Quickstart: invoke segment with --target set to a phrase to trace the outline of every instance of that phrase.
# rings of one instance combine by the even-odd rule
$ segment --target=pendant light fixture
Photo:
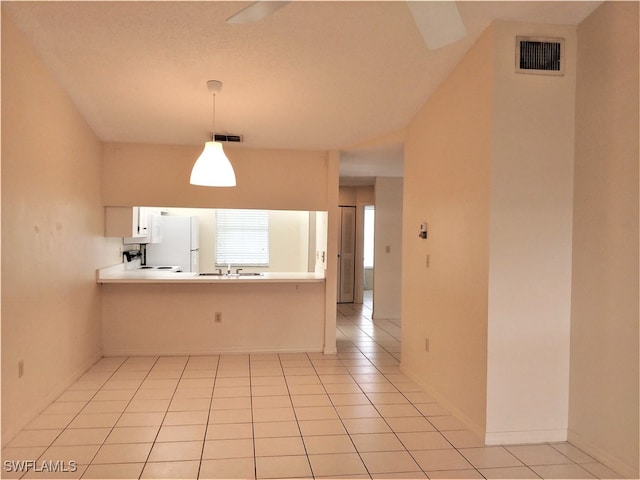
[[[212,141],[207,141],[201,154],[196,161],[192,169],[190,180],[190,184],[203,186],[220,187],[231,187],[236,186],[236,180],[233,168],[229,160],[225,154],[221,143],[215,141],[215,95],[222,89],[222,82],[215,80],[211,80],[207,82],[208,91],[213,95],[213,126]]]

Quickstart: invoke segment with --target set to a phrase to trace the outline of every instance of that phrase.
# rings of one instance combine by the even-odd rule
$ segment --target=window
[[[364,259],[363,268],[374,268],[374,239],[375,217],[375,211],[374,206],[368,205],[364,207],[364,250],[363,255]]]
[[[269,215],[267,210],[261,210],[216,209],[216,246],[215,262],[216,266],[225,266],[230,264],[234,266],[257,266],[264,267],[269,266]]]

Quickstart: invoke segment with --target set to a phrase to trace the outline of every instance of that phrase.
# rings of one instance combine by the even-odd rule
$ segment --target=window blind
[[[269,266],[269,216],[267,210],[252,210],[216,209],[216,251],[215,260],[216,266],[225,266],[230,264],[234,266]]]

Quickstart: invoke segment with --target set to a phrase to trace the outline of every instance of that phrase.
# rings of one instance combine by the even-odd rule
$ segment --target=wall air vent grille
[[[532,37],[519,37],[516,38],[516,72],[521,73],[552,75],[564,75],[564,39],[554,38]]]
[[[215,140],[213,141],[220,142],[242,142],[243,140],[242,135],[217,134],[215,134]]]

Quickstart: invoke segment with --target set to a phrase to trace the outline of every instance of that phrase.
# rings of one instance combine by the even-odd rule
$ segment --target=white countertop
[[[245,276],[202,276],[197,273],[189,272],[171,272],[147,269],[127,269],[124,263],[97,270],[96,275],[97,283],[224,283],[240,283],[244,284],[267,283],[292,283],[315,282],[324,282],[324,275],[311,272],[290,272],[266,273],[254,276],[249,275]]]

